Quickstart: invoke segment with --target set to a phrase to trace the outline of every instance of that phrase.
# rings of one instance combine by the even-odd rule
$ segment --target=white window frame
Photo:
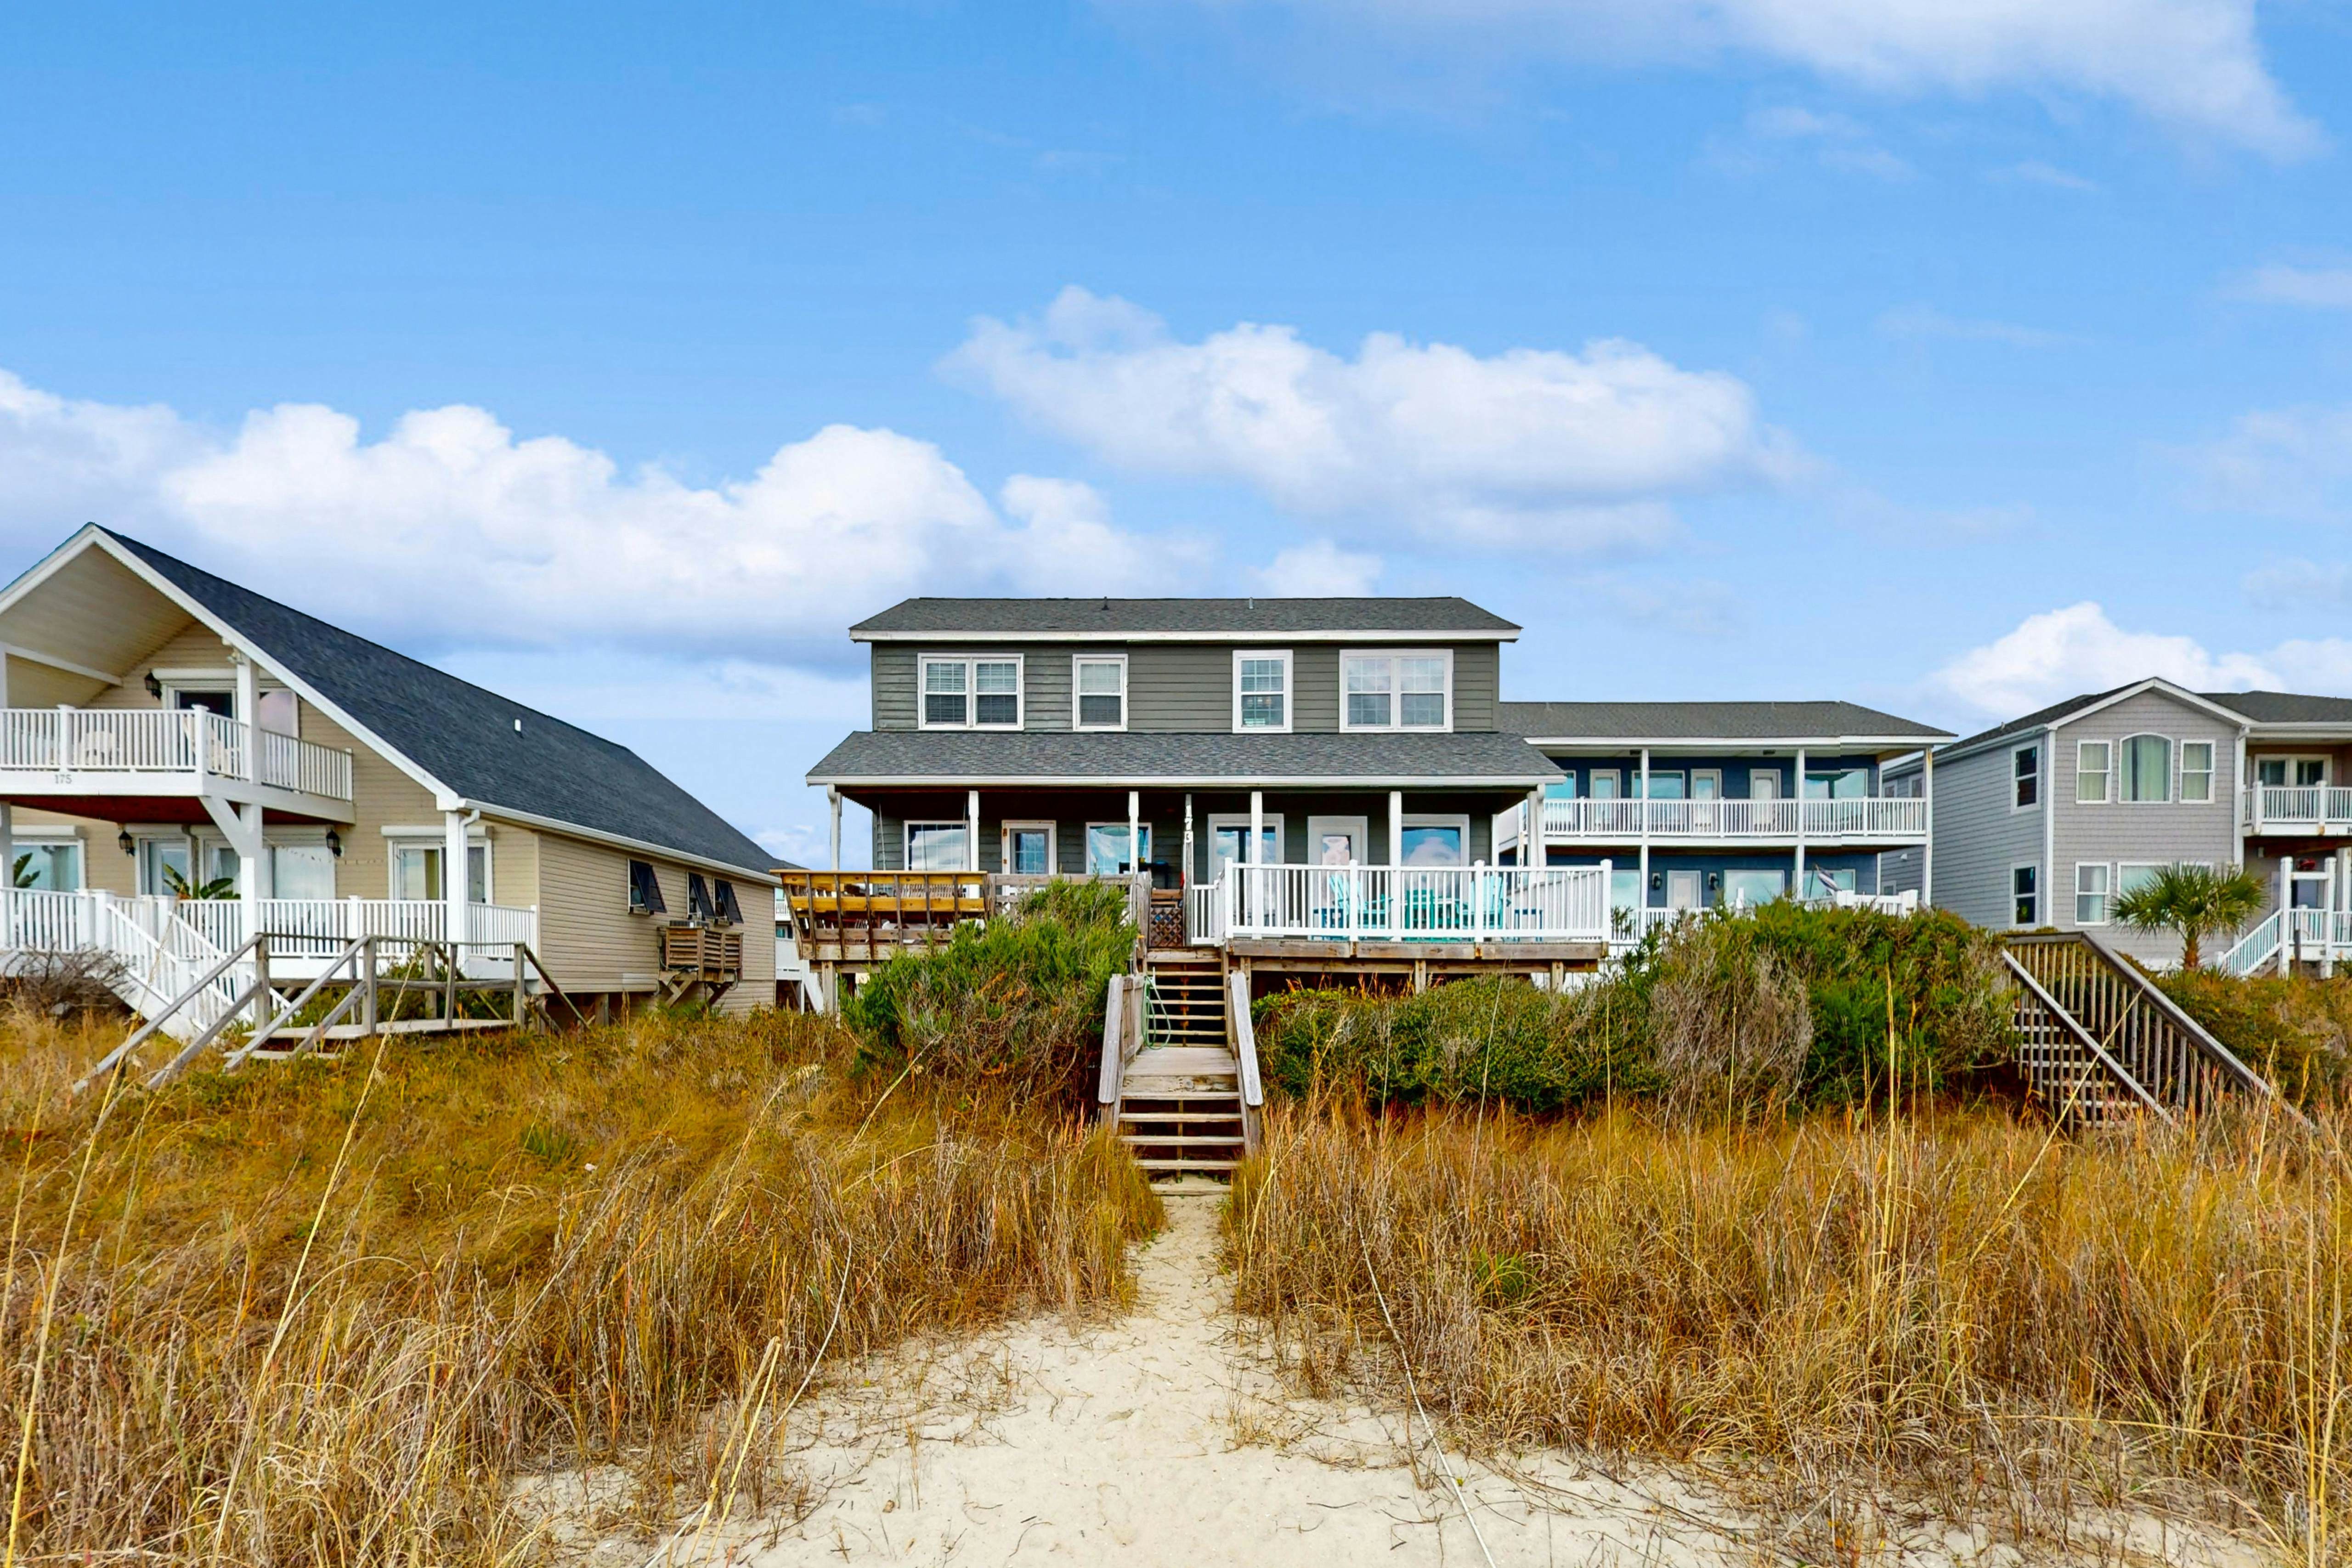
[[[2040,877],[2041,864],[2037,861],[2011,863],[2011,874],[2005,888],[2007,924],[2010,929],[2032,930],[2049,924],[2043,906],[2046,900],[2046,891],[2042,889]],[[2018,890],[2017,877],[2020,870],[2032,873],[2033,880],[2033,890],[2030,895],[2033,904],[2033,917],[2030,921],[2017,919],[2017,906],[2021,896]]]
[[[1025,656],[1018,653],[927,653],[918,655],[915,687],[918,729],[941,731],[975,730],[1011,731],[1024,729],[1026,716]],[[1015,668],[1015,718],[1011,723],[979,723],[976,665],[982,662],[993,664],[1011,663]],[[929,719],[927,698],[927,669],[933,665],[961,663],[965,668],[966,721],[961,723],[933,723]]]
[[[1587,799],[1624,799],[1622,769],[1590,767],[1585,770],[1588,791]],[[1598,789],[1599,780],[1607,779],[1611,785],[1611,793],[1604,797]]]
[[[1129,658],[1125,653],[1114,654],[1082,653],[1072,656],[1071,680],[1071,722],[1073,730],[1092,732],[1115,732],[1128,730],[1130,708]],[[1088,664],[1116,665],[1119,673],[1118,699],[1120,718],[1117,724],[1090,724],[1082,720],[1083,693],[1081,689],[1080,668]]]
[[[2169,805],[2176,802],[2178,795],[2176,774],[2179,763],[2179,742],[2173,737],[2154,731],[2137,731],[2116,740],[2115,752],[2116,778],[2116,797],[2117,804],[2129,806]],[[2131,742],[2142,739],[2156,739],[2163,742],[2167,750],[2167,763],[2164,772],[2165,796],[2154,800],[2127,798],[2123,793],[2126,783],[2125,759]]]
[[[1342,649],[1339,664],[1338,688],[1339,730],[1351,732],[1450,733],[1454,731],[1455,667],[1453,648],[1373,648]],[[1442,726],[1405,725],[1401,721],[1403,694],[1399,688],[1395,662],[1406,658],[1437,658],[1443,664],[1444,715]],[[1385,658],[1390,664],[1391,719],[1387,724],[1355,724],[1349,720],[1348,671],[1351,661]]]
[[[1724,770],[1719,767],[1712,768],[1693,768],[1689,770],[1687,779],[1688,798],[1694,801],[1713,802],[1724,799]],[[1714,795],[1703,797],[1697,793],[1700,779],[1712,779],[1714,786]]]
[[[2011,812],[2038,811],[2046,800],[2047,791],[2046,769],[2043,765],[2042,755],[2043,748],[2038,741],[2030,744],[2011,748],[2008,783],[2011,795]],[[2021,803],[2018,799],[2018,786],[2023,780],[2017,771],[2017,758],[2031,753],[2035,757],[2033,778],[2036,797],[2032,803]]]
[[[1211,813],[1206,816],[1207,835],[1204,848],[1209,877],[1216,876],[1215,839],[1219,830],[1229,828],[1237,829],[1244,842],[1248,839],[1251,818],[1247,813]],[[1263,813],[1263,827],[1273,834],[1275,857],[1263,864],[1276,865],[1283,863],[1286,842],[1283,814],[1279,812]]]
[[[2328,787],[2331,774],[2330,759],[2326,753],[2293,753],[2265,752],[2250,759],[2256,787],[2273,788]],[[2288,764],[2313,761],[2320,764],[2320,779],[2318,785],[2264,785],[2260,783],[2261,764],[2273,762]]]
[[[1233,729],[1234,733],[1292,733],[1296,717],[1297,690],[1292,649],[1236,649],[1233,655],[1231,673]],[[1244,660],[1279,660],[1283,669],[1283,722],[1279,725],[1244,725],[1243,720],[1242,665]]]
[[[2211,740],[2181,740],[2175,742],[2175,799],[2182,805],[2211,805],[2215,798],[2213,781],[2218,769],[2219,744]],[[2200,770],[2204,782],[2202,796],[2193,799],[2187,795],[2187,781],[2193,771],[2187,768],[2187,752],[2192,746],[2202,746],[2206,752],[2206,766]],[[2326,761],[2323,757],[2322,788],[2326,786]]]
[[[2115,802],[2116,742],[2108,740],[2082,740],[2077,742],[2076,789],[2075,804],[2105,805]],[[2084,796],[2082,784],[2086,776],[2097,776],[2100,792],[2096,796]],[[2102,755],[2102,765],[2095,770],[2088,766],[2087,755],[2095,747]]]
[[[2125,885],[2127,872],[2155,872],[2177,865],[2210,870],[2213,868],[2210,861],[2202,861],[2168,859],[2156,862],[2116,862],[2112,884],[2113,897],[2120,899],[2127,889]]]
[[[418,845],[438,850],[446,849],[446,830],[440,826],[389,825],[379,830],[386,841],[386,897],[400,901],[398,848]],[[478,847],[483,851],[485,869],[483,904],[495,904],[495,855],[489,836],[479,823],[468,825],[467,839],[469,852]],[[447,897],[446,868],[441,899]]]
[[[1402,816],[1401,828],[1407,831],[1416,827],[1459,828],[1464,858],[1459,865],[1465,868],[1479,863],[1475,858],[1470,829],[1470,818],[1465,815],[1407,813]]]
[[[1020,874],[1013,864],[1012,840],[1014,830],[1043,830],[1046,838],[1046,875],[1058,874],[1058,834],[1055,821],[1042,819],[1003,820],[1000,825],[1000,862],[1003,872],[1009,875]]]
[[[1366,865],[1375,864],[1369,816],[1364,815],[1324,814],[1309,816],[1307,819],[1306,865],[1320,868],[1324,863],[1319,859],[1319,839],[1326,828],[1352,832],[1356,842],[1361,847],[1361,858],[1352,864]]]
[[[1646,790],[1654,790],[1659,781],[1670,778],[1677,781],[1680,793],[1671,796],[1648,795],[1645,798],[1673,801],[1686,801],[1690,799],[1687,771],[1681,769],[1652,768],[1645,773],[1637,769],[1633,776],[1636,782],[1641,783]]]
[[[970,836],[972,824],[966,818],[960,817],[953,819],[929,818],[903,820],[901,824],[901,842],[900,868],[905,870],[970,871],[972,847]],[[966,834],[966,865],[950,868],[914,868],[911,863],[913,834],[917,828],[940,828],[952,827]]]
[[[2075,866],[2074,923],[2077,927],[2110,924],[2118,879],[2116,866],[2105,862],[2077,862]],[[2084,872],[2097,872],[2102,885],[2096,889],[2086,889],[2084,885]],[[2083,912],[2085,899],[2096,899],[2099,913],[2095,917],[2086,917]]]
[[[79,891],[90,886],[89,847],[79,828],[45,826],[15,832],[12,837],[12,847],[5,871],[6,887],[14,888],[16,869],[15,861],[17,855],[35,848],[53,851],[57,848],[69,847],[77,850],[78,875],[76,888],[54,889]]]

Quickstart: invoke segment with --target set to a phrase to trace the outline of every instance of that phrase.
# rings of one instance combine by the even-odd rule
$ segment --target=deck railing
[[[104,710],[62,708],[0,710],[0,771],[59,774],[205,774],[255,783],[347,802],[352,799],[351,753],[263,730],[257,735],[252,726],[204,710],[131,709]]]
[[[2314,831],[2324,826],[2352,833],[2352,788],[2335,786],[2279,786],[2259,785],[2246,790],[2242,811],[2246,826],[2278,832]]]
[[[1544,836],[1548,841],[1632,842],[1646,834],[1653,840],[1795,840],[1801,834],[1808,841],[1826,843],[1850,839],[1876,841],[1924,837],[1927,830],[1927,800],[1915,797],[1876,796],[1794,799],[1556,799],[1544,802]]]
[[[352,942],[369,935],[395,942],[445,941],[448,906],[442,900],[343,899],[327,900],[272,899],[255,900],[256,932],[270,935],[273,956],[330,958]],[[190,927],[215,949],[226,952],[247,939],[246,903],[241,899],[184,900],[138,898],[114,901],[152,935],[160,935],[175,923]],[[468,904],[466,940],[468,943],[537,946],[537,911],[528,908]],[[61,894],[54,896],[71,900],[88,895]]]
[[[1228,866],[1189,910],[1196,942],[1290,939],[1491,942],[1496,941],[1604,942],[1609,931],[1607,872],[1601,868]]]

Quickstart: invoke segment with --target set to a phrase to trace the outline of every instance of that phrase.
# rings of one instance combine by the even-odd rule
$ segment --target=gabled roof
[[[1727,742],[1750,744],[1849,746],[1927,745],[1951,739],[1950,732],[1845,701],[1501,702],[1498,706],[1498,727],[1538,743],[1613,744]]]
[[[1339,640],[1389,637],[1514,640],[1520,627],[1458,597],[1226,598],[909,598],[851,627],[850,636],[858,642],[922,639],[1006,640],[1244,640],[1263,637]]]
[[[2149,677],[2102,691],[2077,695],[1970,735],[1938,752],[1938,756],[1965,754],[2010,738],[2071,720],[2143,691],[2158,691],[2190,707],[2201,707],[2221,718],[2252,720],[2252,715],[2237,706],[2248,694],[2200,694],[2158,677]],[[2294,701],[2323,701],[2330,700],[2290,698],[2283,694],[2262,694]]]
[[[83,534],[166,585],[204,618],[212,618],[348,726],[384,744],[434,788],[472,807],[667,851],[764,878],[773,857],[628,749],[287,606],[126,536],[93,526]]]
[[[1434,734],[889,731],[853,732],[811,770],[806,780],[813,785],[971,788],[1013,784],[1081,787],[1220,787],[1238,789],[1347,784],[1360,787],[1491,787],[1524,791],[1561,778],[1560,770],[1517,737],[1490,731]]]

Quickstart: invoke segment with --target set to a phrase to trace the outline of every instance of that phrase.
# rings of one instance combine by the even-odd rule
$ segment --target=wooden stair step
[[[1118,1141],[1129,1146],[1165,1147],[1195,1146],[1232,1149],[1240,1145],[1244,1141],[1238,1136],[1136,1135],[1122,1134]]]
[[[1243,1112],[1238,1109],[1228,1111],[1136,1111],[1121,1109],[1118,1120],[1122,1122],[1139,1121],[1157,1123],[1192,1122],[1239,1122],[1243,1118]]]

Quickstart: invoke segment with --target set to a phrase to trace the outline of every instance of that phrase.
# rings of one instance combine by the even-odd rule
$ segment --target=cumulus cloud
[[[1345,551],[1326,538],[1280,551],[1267,565],[1255,570],[1251,575],[1267,594],[1283,596],[1329,597],[1368,596],[1373,593],[1384,563],[1379,555]]]
[[[2254,269],[2231,290],[2236,297],[2253,301],[2316,309],[2352,310],[2352,268],[2302,268],[2273,263]]]
[[[2324,140],[2315,126],[2296,111],[2265,66],[2257,35],[2255,0],[1201,0],[1222,11],[1277,8],[1307,15],[1333,37],[1361,47],[1367,41],[1417,58],[1446,53],[1508,65],[1534,54],[1607,63],[1706,62],[1729,53],[1792,63],[1831,79],[1891,95],[2059,92],[2115,100],[2192,137],[2284,158],[2311,153]]]
[[[1635,343],[1607,339],[1574,353],[1519,348],[1485,358],[1455,346],[1372,334],[1349,359],[1307,342],[1290,327],[1245,323],[1186,342],[1140,307],[1070,287],[1035,321],[981,320],[942,368],[952,377],[994,395],[1034,423],[1126,469],[1246,482],[1294,513],[1358,515],[1460,547],[1581,549],[1653,543],[1673,530],[1673,498],[1790,479],[1805,467],[1790,438],[1760,423],[1750,389],[1727,373],[1685,371]]]
[[[2116,626],[2099,604],[2088,601],[2028,616],[2009,634],[1949,661],[1931,680],[1932,688],[1992,718],[2011,717],[2074,695],[2114,688],[2154,675],[2197,691],[2273,688],[2298,680],[2321,689],[2343,689],[2352,673],[2352,646],[2334,641],[2285,643],[2265,654],[2213,653],[2188,636],[2125,630]]]
[[[2209,507],[2314,521],[2337,521],[2352,516],[2352,405],[2256,411],[2239,416],[2221,437],[2179,452],[2194,480],[2193,499]]]
[[[1099,498],[1082,485],[1024,477],[1006,485],[1001,513],[935,446],[892,431],[834,425],[782,447],[750,478],[690,486],[655,465],[625,471],[607,455],[557,436],[520,438],[482,408],[460,405],[408,413],[372,439],[355,418],[323,405],[287,405],[249,414],[232,436],[215,435],[162,407],[126,407],[58,398],[0,373],[0,533],[19,549],[42,549],[87,519],[114,523],[328,617],[434,647],[629,645],[686,657],[759,658],[838,644],[846,619],[907,594],[927,590],[1121,591],[1142,579],[1143,545],[1110,524]]]

